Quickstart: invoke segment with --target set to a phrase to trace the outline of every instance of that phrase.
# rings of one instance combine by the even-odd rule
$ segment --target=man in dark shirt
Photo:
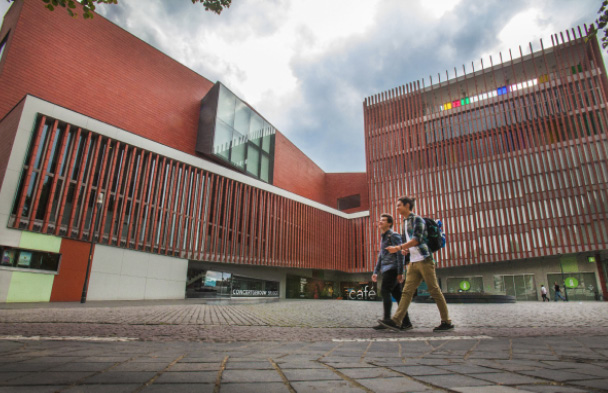
[[[557,303],[558,299],[558,298],[564,301],[566,301],[566,299],[562,296],[561,292],[560,287],[556,281],[554,284],[555,296],[555,300]]]
[[[377,263],[372,276],[372,281],[377,283],[378,274],[382,274],[381,295],[383,300],[384,314],[384,319],[388,319],[391,315],[392,300],[393,296],[398,303],[401,298],[402,292],[402,284],[404,280],[404,256],[400,253],[396,253],[392,254],[387,251],[387,247],[401,244],[402,240],[401,236],[391,230],[393,223],[393,217],[388,214],[382,214],[378,222],[378,228],[381,233],[381,243]],[[407,312],[400,325],[401,330],[409,330],[413,328]],[[387,328],[379,324],[373,328],[379,330]]]

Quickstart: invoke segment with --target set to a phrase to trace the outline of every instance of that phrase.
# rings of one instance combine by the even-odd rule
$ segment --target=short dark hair
[[[392,228],[394,220],[393,218],[390,214],[384,213],[382,213],[381,216],[387,218],[387,222],[389,223]]]
[[[403,196],[397,199],[405,206],[406,204],[410,204],[409,205],[410,210],[413,210],[415,205],[415,198],[407,196]]]

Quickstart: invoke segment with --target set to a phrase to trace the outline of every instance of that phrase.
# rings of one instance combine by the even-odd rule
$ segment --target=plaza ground
[[[291,300],[259,304],[185,301],[157,302],[109,302],[30,304],[7,304],[0,306],[0,392],[195,392],[295,392],[359,392],[608,392],[608,303],[598,302],[521,302],[513,304],[449,304],[456,331],[441,334],[433,333],[431,328],[440,322],[435,304],[412,304],[411,316],[415,329],[407,332],[374,331],[370,328],[381,315],[382,304],[378,302]]]

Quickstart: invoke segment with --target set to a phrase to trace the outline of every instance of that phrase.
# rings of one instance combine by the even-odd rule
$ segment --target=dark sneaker
[[[372,329],[377,330],[382,330],[387,329],[386,327],[380,324],[377,325],[372,327]]]
[[[442,322],[441,324],[433,329],[434,332],[443,332],[450,331],[454,329],[454,325],[450,323]]]
[[[378,320],[379,324],[385,327],[386,328],[396,331],[401,331],[400,326],[395,323],[392,319],[388,319],[384,320]]]
[[[413,325],[410,323],[408,324],[402,324],[400,328],[401,331],[405,331],[413,329]]]

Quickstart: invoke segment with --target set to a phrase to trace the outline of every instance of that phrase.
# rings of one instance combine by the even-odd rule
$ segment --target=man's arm
[[[411,239],[407,242],[398,246],[392,247],[388,247],[387,250],[391,253],[395,253],[402,250],[406,250],[412,247],[420,245],[422,241],[425,229],[425,223],[424,219],[417,215],[414,220],[413,227],[413,231]]]
[[[377,282],[377,276],[380,270],[381,264],[381,256],[382,254],[380,250],[378,257],[377,263],[372,275],[372,280],[373,282]]]
[[[413,238],[411,240],[407,242],[400,245],[396,246],[387,247],[386,250],[390,253],[395,253],[402,250],[406,250],[412,247],[418,246],[420,243],[419,241]]]
[[[403,275],[404,260],[404,256],[400,253],[397,254],[398,275]],[[397,233],[393,233],[391,240],[391,243],[399,245],[403,242],[402,241],[401,235]]]

